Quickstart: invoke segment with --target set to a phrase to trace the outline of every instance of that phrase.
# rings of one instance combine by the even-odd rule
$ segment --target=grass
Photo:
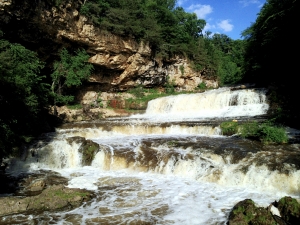
[[[129,98],[125,100],[125,108],[128,110],[145,110],[147,107],[148,102],[154,99],[173,95],[185,94],[190,93],[195,93],[193,92],[175,92],[175,90],[171,84],[170,88],[169,86],[165,88],[165,91],[161,91],[158,89],[147,89],[140,87],[133,89],[127,92],[132,94],[136,97],[134,98]]]
[[[128,110],[139,109],[137,110],[146,109],[147,107],[148,102],[154,99],[161,97],[170,96],[168,95],[182,94],[182,91],[181,93],[171,92],[165,93],[167,92],[163,92],[158,89],[146,89],[142,87],[138,87],[128,91],[128,93],[134,94],[135,98],[129,98],[125,100],[125,108]]]
[[[71,105],[66,105],[68,109],[74,110],[78,109],[82,109],[84,107],[80,104],[75,104]]]

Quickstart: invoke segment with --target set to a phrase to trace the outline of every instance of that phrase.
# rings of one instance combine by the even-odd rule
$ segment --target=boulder
[[[257,207],[254,202],[250,199],[245,199],[245,200],[238,202],[233,208],[229,215],[227,225],[275,225],[277,224],[272,215],[268,210],[268,209],[261,207]]]
[[[296,199],[289,196],[284,196],[286,197],[281,198],[278,203],[277,206],[283,219],[288,222],[288,223],[293,225],[294,223],[296,225],[300,224],[300,205],[298,201]]]
[[[92,193],[88,191],[80,189],[76,189],[68,188],[63,185],[53,185],[43,190],[41,194],[35,196],[23,197],[4,197],[0,198],[0,205],[3,207],[0,207],[0,216],[10,215],[11,214],[22,213],[26,212],[35,213],[45,211],[57,211],[67,209],[71,209],[80,206],[84,202],[88,201],[92,197]]]

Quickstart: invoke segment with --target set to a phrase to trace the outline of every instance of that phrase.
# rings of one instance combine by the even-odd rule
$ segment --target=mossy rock
[[[75,189],[64,187],[64,185],[54,185],[47,188],[40,194],[35,196],[25,197],[17,197],[13,196],[9,197],[4,197],[0,198],[0,205],[6,207],[0,207],[0,216],[3,216],[12,214],[29,212],[30,213],[40,213],[44,211],[55,211],[55,212],[67,209],[69,210],[80,206],[84,202],[89,201],[93,197],[93,193],[89,191],[81,189]]]
[[[90,166],[96,154],[98,153],[99,149],[99,144],[96,143],[90,140],[85,140],[84,142],[83,140],[81,147],[79,148],[79,152],[82,153],[82,165],[85,166]]]
[[[300,224],[300,205],[298,201],[294,198],[287,196],[285,197],[284,197],[279,200],[277,208],[278,208],[283,219],[292,225]]]
[[[260,207],[256,207],[254,202],[250,199],[246,199],[236,204],[230,213],[227,225],[276,225],[276,223],[271,214],[267,209]]]

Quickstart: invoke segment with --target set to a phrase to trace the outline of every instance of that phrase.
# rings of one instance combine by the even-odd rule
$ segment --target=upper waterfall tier
[[[175,120],[180,119],[201,119],[217,117],[233,117],[265,115],[269,107],[266,101],[266,91],[262,89],[246,89],[233,91],[228,88],[220,88],[213,90],[207,91],[203,93],[189,94],[184,94],[159,98],[151,101],[149,103],[145,114],[139,116],[154,119]]]

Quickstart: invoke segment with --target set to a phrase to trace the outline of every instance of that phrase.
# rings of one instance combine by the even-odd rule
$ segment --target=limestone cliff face
[[[88,18],[80,15],[79,10],[83,2],[76,0],[67,0],[58,7],[53,6],[50,1],[34,0],[0,0],[0,30],[13,41],[22,43],[32,49],[37,51],[45,60],[54,60],[57,53],[62,46],[76,48],[81,47],[87,50],[91,57],[89,61],[94,64],[95,70],[90,79],[88,89],[98,89],[102,91],[124,90],[138,85],[142,85],[146,87],[153,87],[162,86],[171,81],[178,89],[191,90],[198,86],[200,83],[204,82],[211,87],[217,87],[217,81],[204,79],[201,72],[196,73],[191,67],[187,59],[179,56],[167,61],[159,60],[154,57],[149,44],[142,41],[138,42],[131,38],[121,37],[99,29],[89,22]]]

